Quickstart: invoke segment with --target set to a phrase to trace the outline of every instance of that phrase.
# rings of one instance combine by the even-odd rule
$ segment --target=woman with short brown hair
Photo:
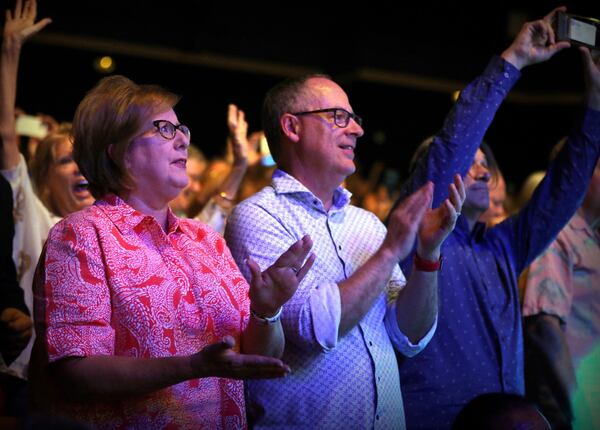
[[[279,317],[282,305],[289,299],[315,259],[308,256],[312,244],[308,236],[295,243],[275,264],[262,273],[256,262],[247,261],[254,276],[250,286],[245,282],[222,237],[201,222],[176,217],[167,204],[187,185],[186,161],[191,131],[179,121],[172,107],[179,98],[155,86],[139,86],[121,75],[103,79],[88,93],[78,107],[74,119],[74,154],[97,200],[94,205],[64,219],[51,230],[34,282],[37,339],[31,367],[36,373],[35,387],[53,390],[38,393],[49,413],[67,416],[104,428],[246,428],[242,379],[283,377],[289,370],[279,359],[285,344]]]

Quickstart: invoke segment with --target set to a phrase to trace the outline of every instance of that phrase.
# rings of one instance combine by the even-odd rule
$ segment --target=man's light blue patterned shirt
[[[385,237],[386,228],[374,215],[349,204],[350,193],[340,187],[335,191],[332,208],[327,212],[320,200],[299,182],[281,170],[274,172],[272,184],[236,207],[228,221],[225,237],[234,257],[247,279],[251,276],[244,261],[250,256],[264,269],[271,265],[288,247],[308,233],[313,238],[316,261],[292,298],[284,307],[282,322],[286,338],[286,346],[283,359],[293,370],[286,378],[248,382],[248,411],[257,428],[284,429],[404,429],[404,417],[398,369],[393,346],[407,356],[414,355],[423,349],[435,331],[435,324],[418,345],[412,345],[400,331],[395,318],[396,307],[386,303],[386,292],[382,293],[360,323],[343,337],[337,338],[341,312],[340,294],[337,284],[350,276],[376,252]],[[397,266],[388,284],[388,290],[401,288],[406,282],[401,271]]]

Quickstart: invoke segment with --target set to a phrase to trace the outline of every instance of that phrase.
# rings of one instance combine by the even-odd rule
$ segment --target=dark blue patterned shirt
[[[600,142],[600,112],[587,109],[584,113],[583,120],[553,164],[527,206],[518,214],[489,230],[479,222],[471,232],[465,219],[459,218],[456,228],[443,245],[444,266],[439,275],[439,311],[437,332],[425,350],[413,358],[399,357],[401,380],[408,429],[448,429],[460,409],[475,396],[488,392],[524,393],[523,356],[523,342],[517,284],[518,275],[553,239],[574,213],[581,202],[598,157]],[[465,175],[494,113],[521,73],[511,65],[496,56],[483,74],[464,90],[430,149],[402,190],[402,196],[408,195],[430,179],[435,185],[434,208],[446,197],[447,187],[455,173]],[[402,262],[403,273],[410,274],[412,258]]]

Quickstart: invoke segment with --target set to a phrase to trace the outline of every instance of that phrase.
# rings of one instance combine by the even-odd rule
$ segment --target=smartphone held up
[[[593,50],[600,50],[600,20],[594,18],[579,16],[559,11],[555,21],[555,28],[558,41],[568,41],[575,45],[585,46]]]

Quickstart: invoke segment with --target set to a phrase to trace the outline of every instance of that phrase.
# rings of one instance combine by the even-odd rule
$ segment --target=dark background
[[[438,130],[452,104],[452,92],[462,88],[483,70],[491,56],[505,50],[524,21],[539,18],[560,3],[551,1],[535,2],[505,1],[500,4],[452,2],[336,2],[237,3],[195,0],[147,1],[79,1],[39,0],[38,17],[52,17],[53,23],[28,43],[22,54],[17,104],[29,113],[46,112],[61,120],[70,120],[81,97],[103,76],[93,68],[95,58],[111,54],[117,64],[114,73],[124,74],[139,83],[156,83],[184,96],[177,109],[180,121],[190,125],[193,142],[209,156],[218,155],[224,148],[226,107],[232,101],[245,110],[252,130],[259,129],[261,99],[268,88],[286,76],[313,71],[329,73],[347,90],[355,112],[363,117],[366,134],[359,142],[357,158],[366,170],[378,158],[404,174],[412,151],[422,139]],[[574,49],[561,53],[546,63],[525,69],[521,79],[499,111],[486,137],[493,148],[510,184],[518,186],[528,173],[545,167],[548,153],[555,142],[570,131],[580,111],[583,86],[580,56]],[[566,3],[571,13],[600,17],[600,1],[581,1]],[[13,1],[1,0],[2,8],[12,7]]]

